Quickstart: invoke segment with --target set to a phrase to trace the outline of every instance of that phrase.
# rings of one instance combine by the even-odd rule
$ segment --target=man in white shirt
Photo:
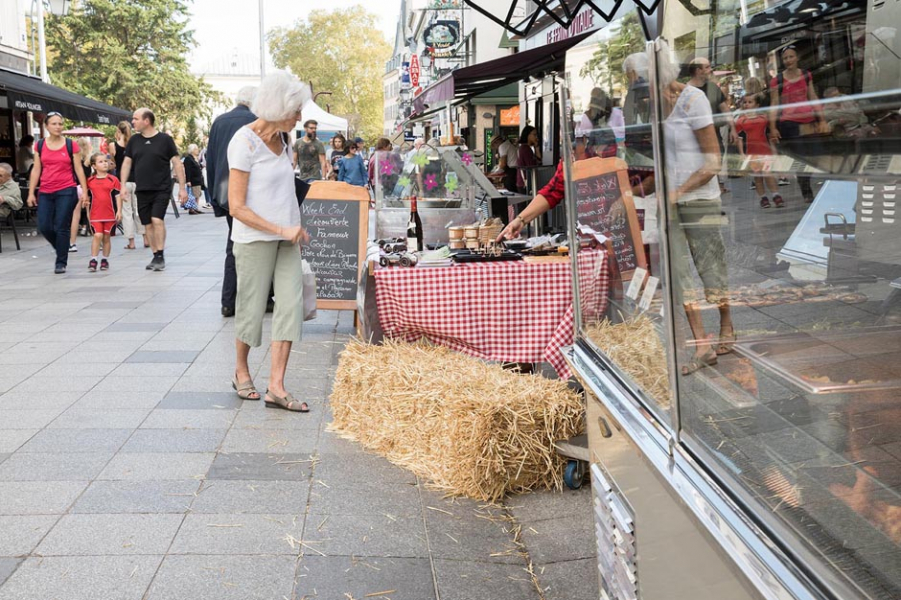
[[[507,139],[498,147],[499,163],[505,174],[504,181],[504,187],[509,191],[516,192],[517,188],[516,182],[518,162],[518,145],[516,141]]]

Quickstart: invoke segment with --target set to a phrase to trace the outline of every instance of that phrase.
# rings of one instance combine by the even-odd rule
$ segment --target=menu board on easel
[[[368,233],[369,193],[365,188],[341,182],[318,181],[312,183],[301,208],[301,224],[310,236],[310,244],[303,248],[303,256],[308,262],[317,278],[317,309],[356,310],[358,283],[366,252],[366,241]]]
[[[572,169],[572,190],[575,194],[576,216],[579,225],[588,227],[608,238],[608,245],[619,272],[624,280],[630,279],[636,268],[648,268],[643,245],[640,226],[633,200],[626,163],[619,158],[594,158],[574,162]]]

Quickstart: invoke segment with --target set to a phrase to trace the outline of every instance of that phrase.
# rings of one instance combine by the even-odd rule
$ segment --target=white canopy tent
[[[327,112],[320,107],[311,99],[306,102],[302,108],[301,115],[299,122],[301,124],[311,119],[317,121],[319,131],[340,132],[346,136],[348,128],[348,120],[331,114]]]

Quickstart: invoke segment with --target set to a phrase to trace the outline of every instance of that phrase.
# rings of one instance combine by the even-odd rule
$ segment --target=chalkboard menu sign
[[[611,250],[619,271],[624,279],[629,279],[637,267],[647,268],[641,233],[641,228],[633,201],[626,163],[619,158],[594,158],[574,162],[572,169],[572,191],[575,196],[578,225],[589,227],[608,238],[608,246]]]
[[[317,278],[317,307],[324,309],[356,309],[357,288],[365,251],[368,222],[369,194],[365,188],[341,182],[322,181],[313,183],[301,207],[301,223],[310,236],[310,243],[303,248],[303,255],[310,265]]]

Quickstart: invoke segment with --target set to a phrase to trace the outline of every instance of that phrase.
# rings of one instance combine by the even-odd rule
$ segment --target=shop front
[[[899,40],[893,30],[895,4],[871,0],[865,5],[792,1],[764,9],[729,3],[699,9],[688,1],[663,0],[643,26],[641,10],[624,1],[609,25],[570,49],[560,80],[570,246],[584,248],[606,248],[610,259],[609,296],[601,311],[591,297],[596,281],[575,268],[576,342],[566,356],[585,390],[602,599],[901,598],[901,328],[901,230],[896,211],[901,175]],[[625,132],[593,118],[591,105],[599,90],[620,100]],[[729,49],[718,34],[718,22],[739,15],[740,29]],[[722,95],[711,73],[727,70],[737,96]],[[660,32],[649,43],[644,31]]]
[[[15,166],[15,152],[17,140],[32,132],[35,122],[39,125],[43,123],[44,115],[50,112],[58,112],[71,121],[105,125],[116,125],[119,121],[131,119],[130,113],[103,103],[46,83],[37,78],[10,70],[0,69],[0,161],[7,162]]]

